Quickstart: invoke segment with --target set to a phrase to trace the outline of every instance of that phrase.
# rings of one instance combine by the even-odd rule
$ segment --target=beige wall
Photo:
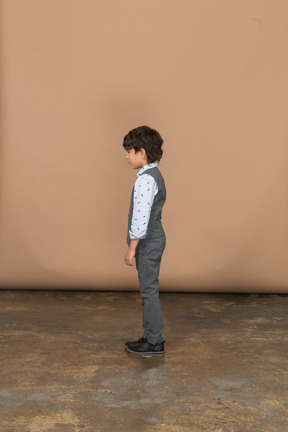
[[[159,130],[164,139],[164,156],[160,166],[166,180],[168,194],[162,220],[167,234],[167,245],[161,270],[161,289],[175,291],[288,292],[288,265],[287,134],[288,90],[287,27],[288,5],[287,0],[104,0],[2,0],[1,146],[0,245],[0,287],[25,288],[137,289],[137,274],[135,268],[126,267],[123,260],[129,199],[136,172],[125,163],[122,136],[132,128],[146,124]]]

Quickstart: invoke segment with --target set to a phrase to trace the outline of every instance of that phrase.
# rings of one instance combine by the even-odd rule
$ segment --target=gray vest
[[[166,199],[166,192],[165,183],[162,175],[157,166],[156,167],[148,169],[141,174],[142,175],[149,174],[157,181],[158,191],[155,197],[152,205],[150,217],[147,232],[147,236],[145,237],[145,241],[151,239],[162,237],[165,237],[165,233],[161,221],[162,213],[162,209]],[[129,213],[128,218],[128,223],[127,244],[130,245],[130,241],[129,230],[131,226],[133,212],[134,192],[134,185],[133,187],[131,197]]]

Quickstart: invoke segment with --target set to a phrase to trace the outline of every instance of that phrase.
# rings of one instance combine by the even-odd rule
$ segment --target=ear
[[[141,155],[141,156],[143,159],[147,158],[146,150],[143,148],[140,149]]]

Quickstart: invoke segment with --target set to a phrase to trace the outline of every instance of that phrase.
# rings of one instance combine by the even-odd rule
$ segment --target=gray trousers
[[[159,273],[162,256],[165,248],[166,242],[165,236],[155,239],[141,239],[137,247],[135,257],[138,274],[141,298],[142,300],[143,327],[144,329],[143,336],[147,338],[150,343],[155,344],[162,341],[162,334],[164,330],[164,325],[160,302],[159,295]]]

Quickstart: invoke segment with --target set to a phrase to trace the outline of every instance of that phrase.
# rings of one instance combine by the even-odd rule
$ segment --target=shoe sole
[[[160,356],[165,354],[165,351],[155,352],[156,351],[146,352],[140,352],[134,351],[130,349],[129,348],[127,345],[127,351],[134,354],[145,356],[145,355],[150,356]]]

